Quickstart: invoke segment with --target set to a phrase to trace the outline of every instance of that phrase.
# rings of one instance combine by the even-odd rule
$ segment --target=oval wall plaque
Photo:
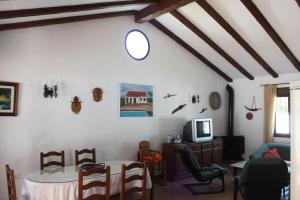
[[[214,110],[216,110],[220,108],[221,104],[221,98],[218,92],[213,92],[210,94],[209,101],[210,107]]]

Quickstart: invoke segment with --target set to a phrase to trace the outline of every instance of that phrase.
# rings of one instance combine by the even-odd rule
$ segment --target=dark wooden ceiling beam
[[[48,19],[32,21],[15,23],[7,24],[0,24],[0,31],[10,30],[17,29],[21,29],[26,28],[43,26],[59,24],[69,23],[82,21],[98,19],[113,17],[124,16],[133,15],[137,12],[134,10],[130,10],[128,11],[124,11],[114,12],[95,14],[78,16],[59,18]]]
[[[40,8],[24,9],[16,10],[0,11],[0,19],[16,18],[21,17],[38,16],[43,15],[47,15],[65,13],[83,11],[87,11],[99,9],[103,9],[113,7],[117,7],[133,5],[141,5],[154,3],[158,3],[158,0],[136,0],[132,1],[122,1],[110,2],[96,3],[90,4],[72,5],[64,6],[50,7]]]
[[[278,76],[278,75],[266,62],[245,40],[241,37],[221,15],[211,6],[205,1],[207,0],[197,0],[196,2],[221,26],[241,45],[267,72],[275,78],[279,77]]]
[[[163,32],[167,35],[184,48],[200,60],[210,68],[222,77],[229,82],[230,82],[234,81],[228,75],[223,72],[217,67],[207,59],[181,39],[168,29],[156,20],[154,19],[148,22],[150,22],[150,23]]]
[[[300,0],[295,0],[297,3],[300,9]]]
[[[172,11],[170,13],[182,23],[199,37],[217,52],[231,64],[239,71],[250,80],[254,80],[254,77],[247,71],[236,61],[219,46],[211,39],[197,27],[185,17],[180,13],[176,10]]]
[[[188,4],[194,1],[195,0],[161,0],[159,4],[154,4],[147,7],[137,12],[135,19],[136,22],[140,23],[144,22],[149,21],[161,15],[169,12],[183,6]]]
[[[260,11],[256,5],[250,0],[241,0],[241,1],[248,10],[262,27],[268,34],[272,39],[285,55],[291,62],[296,68],[299,72],[300,70],[300,63],[298,59],[296,57],[291,51],[288,47],[275,30],[264,16]]]

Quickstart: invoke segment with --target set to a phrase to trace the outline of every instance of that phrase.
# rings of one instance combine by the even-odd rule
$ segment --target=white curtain
[[[273,136],[275,121],[275,111],[277,91],[277,86],[275,85],[266,85],[264,88],[264,143],[274,142],[273,141]]]
[[[300,81],[294,81],[290,83],[291,92],[290,90],[291,102],[291,199],[293,200],[300,199],[300,189],[299,191],[300,185],[300,136]]]

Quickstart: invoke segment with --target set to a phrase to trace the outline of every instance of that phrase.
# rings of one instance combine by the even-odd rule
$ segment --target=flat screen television
[[[213,131],[212,120],[211,118],[207,118],[205,119],[193,119],[187,122],[183,128],[183,140],[186,140],[194,142],[198,142],[212,140],[213,136]]]

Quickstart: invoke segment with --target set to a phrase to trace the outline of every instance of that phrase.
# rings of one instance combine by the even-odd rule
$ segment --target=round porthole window
[[[148,55],[150,50],[150,46],[149,41],[145,34],[142,31],[134,29],[135,30],[131,30],[126,36],[125,41],[125,46],[128,53],[131,57],[137,60],[141,60],[145,59]]]

